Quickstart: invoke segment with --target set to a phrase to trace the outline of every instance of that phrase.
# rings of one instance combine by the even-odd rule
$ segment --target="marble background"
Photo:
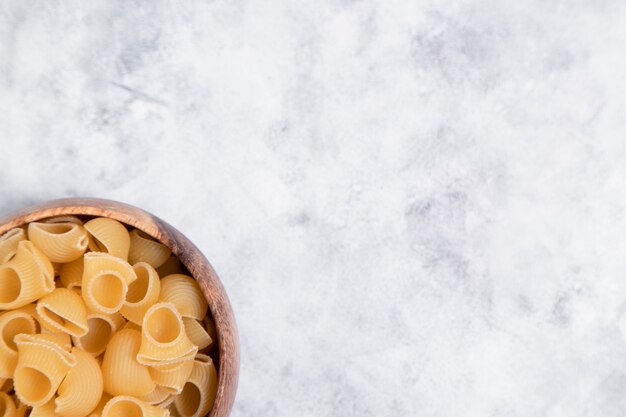
[[[232,417],[253,416],[623,416],[626,411],[626,139],[626,3],[614,0],[445,1],[368,0],[272,1],[118,1],[0,0],[0,212],[4,214],[35,202],[66,196],[94,196],[122,200],[154,212],[185,232],[211,259],[230,295],[240,327],[242,351],[240,387]]]

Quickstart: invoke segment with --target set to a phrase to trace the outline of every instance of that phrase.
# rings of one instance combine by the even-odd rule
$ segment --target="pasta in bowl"
[[[237,386],[239,357],[237,329],[228,298],[214,270],[198,249],[176,229],[145,211],[122,203],[96,199],[63,199],[33,207],[0,221],[0,401],[5,417],[54,417],[149,417],[227,417],[231,411]]]

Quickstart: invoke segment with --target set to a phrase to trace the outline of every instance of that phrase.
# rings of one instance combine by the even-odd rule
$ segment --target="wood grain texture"
[[[219,382],[215,404],[208,417],[225,417],[230,414],[234,401],[238,383],[239,363],[239,345],[237,327],[229,300],[219,278],[209,262],[196,246],[179,231],[159,218],[143,210],[124,203],[109,200],[90,198],[67,198],[48,202],[30,207],[0,219],[0,235],[15,227],[50,217],[64,215],[76,215],[108,217],[129,225],[141,230],[169,247],[198,282],[207,300],[216,328],[219,358],[217,363]]]

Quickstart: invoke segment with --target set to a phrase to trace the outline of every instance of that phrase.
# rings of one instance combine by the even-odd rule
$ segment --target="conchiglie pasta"
[[[16,254],[18,243],[26,239],[26,234],[23,229],[19,228],[15,228],[8,231],[0,237],[0,265],[7,262]]]
[[[211,337],[208,333],[206,329],[195,319],[188,317],[182,317],[186,333],[189,338],[193,344],[197,346],[199,350],[209,347],[213,342]]]
[[[88,235],[83,227],[74,223],[47,223],[35,222],[28,225],[28,238],[53,262],[65,263],[73,261],[84,254],[88,246]]]
[[[109,314],[96,313],[90,312],[87,316],[87,321],[88,331],[83,337],[73,337],[72,339],[75,345],[94,356],[98,356],[104,352],[113,334],[123,327],[126,322],[119,313]]]
[[[192,372],[181,393],[174,401],[177,410],[182,417],[201,417],[205,415],[212,409],[217,391],[217,372],[210,357],[203,355],[198,355],[194,363]]]
[[[19,241],[16,256],[10,261],[0,266],[0,310],[15,309],[30,303],[47,294],[54,290],[54,284],[52,266],[48,260],[40,254],[30,241]]]
[[[128,232],[124,226],[119,222],[115,220],[107,218],[96,218],[85,223],[84,227],[90,234],[91,238],[89,242],[89,248],[95,252],[105,252],[124,260],[128,260],[128,256],[130,245],[130,237]]]
[[[87,253],[84,257],[84,262],[82,286],[82,292],[85,303],[90,310],[101,313],[108,314],[112,314],[119,311],[123,304],[128,290],[128,285],[137,279],[137,277],[132,267],[125,261],[105,253]]]
[[[87,312],[86,307],[81,297],[72,290],[65,288],[57,288],[51,293],[38,301],[36,309],[41,319],[41,325],[51,331],[64,332],[71,336],[80,337],[85,335],[88,331],[87,320]]]
[[[40,407],[50,401],[70,369],[76,365],[76,358],[59,346],[36,335],[19,334],[14,338],[18,352],[18,361],[14,376],[15,391],[20,401],[33,407]]]
[[[120,310],[121,314],[128,320],[140,325],[147,310],[158,301],[160,292],[160,280],[154,268],[146,262],[141,262],[134,265],[133,269],[137,277],[137,279],[129,285],[125,301]]]
[[[35,321],[30,315],[22,311],[16,310],[6,312],[0,315],[0,378],[12,378],[18,362],[18,353],[14,338],[19,334],[33,334],[37,331]]]
[[[137,356],[137,362],[147,365],[163,365],[181,362],[197,353],[197,346],[193,345],[186,335],[182,319],[174,304],[170,303],[157,303],[150,308],[145,314],[142,327],[142,334],[141,347]]]
[[[161,289],[160,300],[166,302],[170,302],[174,304],[182,316],[187,317],[191,317],[201,321],[206,316],[208,307],[207,302],[196,280],[189,276],[181,274],[175,274],[167,276],[161,280]]]
[[[84,262],[83,257],[81,257],[69,263],[62,264],[62,265],[59,271],[59,278],[62,286],[69,289],[82,286],[83,272],[83,268]]]
[[[158,386],[160,386],[172,395],[176,395],[180,394],[192,371],[194,361],[192,357],[182,362],[174,365],[166,366],[150,367],[150,373],[152,378]]]
[[[55,401],[56,406],[55,412],[64,417],[85,417],[96,408],[101,398],[103,391],[103,378],[100,366],[93,356],[79,348],[73,347],[72,352],[76,359],[76,365],[70,370],[58,389],[58,395]]]
[[[137,229],[130,232],[130,240],[129,263],[134,264],[140,262],[145,262],[151,265],[152,267],[157,268],[164,264],[169,258],[171,254],[171,250],[163,244],[155,240],[145,233]]]
[[[155,406],[149,405],[138,399],[131,396],[118,396],[112,398],[106,405],[103,410],[102,417],[168,417],[169,414],[167,410]]]
[[[129,329],[125,329],[116,333],[112,338],[104,354],[102,366],[102,370],[104,378],[104,387],[105,391],[113,395],[124,395],[143,396],[152,392],[155,388],[156,384],[152,379],[148,368],[137,361],[137,354],[139,350],[141,342],[141,335],[139,331]]]

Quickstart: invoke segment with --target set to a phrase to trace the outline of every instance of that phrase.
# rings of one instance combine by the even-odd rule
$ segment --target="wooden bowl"
[[[114,219],[141,230],[169,247],[198,282],[208,302],[210,312],[215,324],[218,342],[218,388],[214,406],[208,417],[227,417],[230,413],[233,405],[237,387],[239,368],[239,349],[237,329],[231,305],[224,289],[215,271],[200,250],[179,231],[159,218],[141,209],[122,203],[109,200],[90,198],[69,198],[51,201],[30,207],[4,218],[0,218],[0,235],[11,229],[31,222],[50,217],[64,215],[77,215],[106,217]]]

